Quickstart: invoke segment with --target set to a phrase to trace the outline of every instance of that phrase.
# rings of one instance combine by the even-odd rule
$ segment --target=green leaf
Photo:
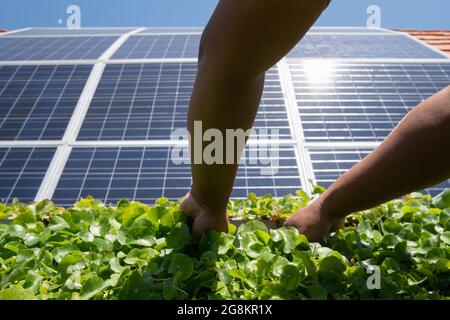
[[[137,265],[141,266],[145,264],[153,257],[158,255],[157,251],[151,248],[145,248],[141,249],[132,249],[127,255],[123,261],[127,264],[133,265]]]
[[[168,300],[172,300],[176,293],[176,288],[173,282],[173,279],[171,278],[167,279],[166,278],[163,282],[163,295],[164,299]]]
[[[319,271],[324,272],[336,272],[340,273],[346,270],[346,266],[341,259],[333,255],[331,256],[327,256],[320,260],[319,265]]]
[[[321,286],[319,285],[313,285],[308,287],[307,291],[310,298],[316,300],[326,300],[328,295],[327,291]]]
[[[283,266],[280,279],[280,283],[288,290],[293,290],[295,289],[299,286],[301,279],[299,267],[293,264],[288,264],[284,266]]]
[[[97,276],[92,276],[85,282],[81,289],[80,294],[81,299],[86,300],[90,299],[98,295],[104,289],[103,285],[104,283],[103,279]]]
[[[447,232],[443,232],[440,236],[441,241],[448,245],[450,245],[450,231],[445,231]]]
[[[180,222],[178,223],[177,223],[169,234],[167,238],[167,245],[169,248],[173,248],[175,250],[179,250],[183,248],[191,242],[192,238],[189,228],[186,224]]]
[[[177,280],[181,281],[187,279],[192,275],[193,269],[193,262],[191,258],[186,255],[177,253],[178,254],[173,255],[168,271],[169,273],[173,274],[174,278]]]
[[[297,240],[304,242],[305,238],[299,236],[297,229],[294,227],[284,227],[286,228],[282,228],[275,230],[270,230],[270,234],[273,241],[276,242],[280,242],[282,246],[283,250],[283,252],[287,254],[290,253],[296,248],[297,244]]]
[[[391,234],[387,234],[383,236],[381,243],[382,246],[389,248],[394,248],[395,246],[399,241],[397,237],[395,235]]]
[[[264,287],[261,291],[259,298],[262,300],[287,300],[291,299],[291,297],[289,293],[282,285],[276,284],[269,284],[268,286]]]
[[[110,259],[109,264],[112,271],[116,273],[120,273],[126,268],[120,265],[120,259],[117,257],[113,257],[115,258]]]
[[[237,227],[233,224],[229,224],[228,227],[228,234],[233,235],[236,233],[237,229]]]
[[[31,290],[29,290],[25,289],[18,285],[17,285],[7,289],[0,290],[0,300],[36,300],[35,296]]]
[[[268,229],[267,226],[262,222],[257,220],[253,220],[246,223],[240,225],[237,232],[238,234],[242,234],[247,233],[254,232],[258,230],[268,233]]]
[[[442,209],[450,208],[450,189],[447,189],[445,190],[435,197],[433,199],[432,204],[436,207]]]
[[[35,271],[33,270],[29,270],[25,278],[25,280],[23,286],[25,289],[29,289],[31,291],[35,293],[37,293],[40,286],[44,277]]]
[[[105,240],[99,237],[94,239],[93,243],[97,248],[99,252],[110,251],[114,250],[113,249],[113,244],[111,241]]]

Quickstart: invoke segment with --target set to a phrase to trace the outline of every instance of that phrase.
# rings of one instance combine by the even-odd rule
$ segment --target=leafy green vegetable
[[[179,203],[162,198],[151,206],[125,199],[114,206],[108,206],[91,198],[81,200],[72,208],[58,208],[48,200],[27,205],[15,201],[10,205],[0,204],[0,299],[277,299],[450,299],[450,190],[433,199],[427,195],[414,194],[367,211],[355,213],[348,218],[344,228],[330,236],[325,243],[311,243],[294,228],[267,229],[267,220],[280,224],[284,219],[314,199],[300,189],[296,194],[277,199],[269,195],[258,197],[251,193],[247,199],[231,201],[227,209],[231,218],[248,221],[237,228],[230,224],[229,233],[210,232],[199,241],[192,237],[186,219],[179,210]],[[314,187],[313,198],[325,190],[320,187]],[[369,278],[378,274],[380,279]]]

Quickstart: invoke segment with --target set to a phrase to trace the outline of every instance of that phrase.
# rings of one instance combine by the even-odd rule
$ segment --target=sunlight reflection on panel
[[[318,60],[306,60],[302,61],[303,67],[308,79],[310,83],[318,84],[319,83],[324,83],[329,82],[333,80],[335,66],[335,62],[332,60],[324,60],[320,59]]]

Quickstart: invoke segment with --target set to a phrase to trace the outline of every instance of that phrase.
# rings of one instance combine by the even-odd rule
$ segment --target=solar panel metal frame
[[[173,146],[176,142],[167,140],[167,141],[76,141],[82,123],[105,68],[106,64],[129,63],[145,63],[196,62],[196,58],[176,58],[120,60],[112,60],[111,57],[130,36],[145,34],[145,28],[137,28],[120,36],[99,58],[92,60],[76,60],[70,61],[66,60],[44,61],[8,61],[3,64],[71,64],[78,63],[83,64],[92,63],[94,67],[64,136],[62,140],[58,141],[0,141],[0,147],[53,147],[57,148],[50,167],[35,198],[36,201],[52,197],[73,148],[90,147],[94,148],[109,147],[166,147]],[[315,179],[314,172],[308,150],[312,148],[335,148],[339,147],[352,148],[373,148],[377,143],[370,142],[357,142],[341,143],[337,142],[313,143],[305,142],[300,120],[296,116],[297,104],[290,71],[287,62],[290,57],[285,57],[277,65],[281,81],[281,87],[283,91],[286,105],[288,118],[294,139],[287,139],[280,141],[280,145],[287,146],[294,148],[302,187],[309,193],[311,189],[309,182]],[[401,59],[396,58],[366,59],[355,59],[361,62],[420,62],[441,63],[448,62],[448,58],[443,55],[438,49],[431,49],[441,54],[443,58],[435,59],[421,59],[417,58]],[[378,33],[366,32],[367,37],[371,34],[398,34],[394,31],[382,29]],[[182,30],[178,30],[172,34],[199,34],[198,30],[190,30],[196,32],[186,32]],[[150,34],[167,34],[167,30],[155,30]],[[350,29],[336,30],[335,34],[349,33]],[[0,37],[13,36],[15,32],[1,33]],[[409,36],[424,47],[432,48],[419,40]],[[321,33],[317,29],[310,32]],[[20,38],[20,32],[16,32],[16,36]],[[356,32],[351,31],[356,34],[365,32]],[[254,143],[249,140],[249,144]]]
[[[108,28],[96,27],[85,27],[76,29],[62,28],[27,28],[19,30],[16,30],[16,32],[7,32],[1,36],[8,37],[15,37],[19,38],[26,37],[54,37],[77,36],[120,36],[125,34],[136,29],[131,27],[127,28],[116,28],[112,27]]]

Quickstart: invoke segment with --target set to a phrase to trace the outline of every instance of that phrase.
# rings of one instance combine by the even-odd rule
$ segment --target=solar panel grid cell
[[[188,151],[184,149],[178,150],[166,147],[144,148],[121,147],[117,148],[83,148],[79,147],[73,149],[53,196],[54,201],[61,205],[72,205],[77,199],[90,195],[106,202],[115,202],[125,197],[146,202],[150,202],[162,196],[172,199],[177,199],[185,195],[191,184],[190,166],[187,157]],[[266,155],[248,148],[237,177],[233,197],[245,197],[250,191],[262,195],[268,193],[277,196],[295,192],[301,185],[294,151],[291,146],[269,149],[268,155],[278,154],[276,163]],[[273,175],[261,175],[262,170],[266,170],[273,167],[278,171]]]
[[[314,75],[310,74],[308,62],[291,62],[290,66],[297,99],[299,113],[305,137],[308,142],[319,141],[323,142],[344,141],[382,141],[398,123],[411,109],[424,100],[445,87],[450,83],[450,64],[440,63],[392,63],[388,64],[380,63],[353,63],[335,62],[328,66],[329,70],[321,70],[329,75],[315,82]]]
[[[153,64],[115,64],[107,66],[88,111],[77,140],[83,141],[96,140],[169,140],[174,129],[186,128],[188,106],[197,70],[196,64],[190,63],[157,63]],[[269,128],[278,129],[281,138],[290,138],[290,132],[281,85],[276,69],[271,69],[267,75],[265,90],[255,124],[255,129]]]
[[[0,66],[0,140],[57,140],[62,138],[92,68],[90,65],[28,65],[26,66]]]
[[[114,36],[97,37],[87,36],[73,36],[71,37],[0,37],[0,61],[18,61],[58,60],[69,60],[96,59],[100,57],[113,43],[118,38]]]
[[[0,148],[0,202],[7,203],[11,203],[13,198],[17,198],[23,202],[33,201],[36,194],[40,186],[49,166],[56,148]]]
[[[365,148],[348,148],[344,149],[334,148],[321,148],[317,149],[310,149],[309,152],[317,184],[328,188],[335,180],[351,168],[358,162],[367,156],[373,149]],[[450,179],[427,189],[423,191],[427,193],[434,196],[441,192],[445,189],[450,187]]]
[[[198,54],[198,50],[200,41],[200,35],[158,35],[136,36],[131,36],[117,51],[113,56],[112,59],[138,59],[187,58],[196,58]]]
[[[312,33],[305,36],[286,57],[291,58],[299,57],[306,58],[405,58],[444,58],[445,56],[436,52],[428,47],[413,40],[405,35],[398,35],[394,34],[382,35],[336,34],[316,34]]]

